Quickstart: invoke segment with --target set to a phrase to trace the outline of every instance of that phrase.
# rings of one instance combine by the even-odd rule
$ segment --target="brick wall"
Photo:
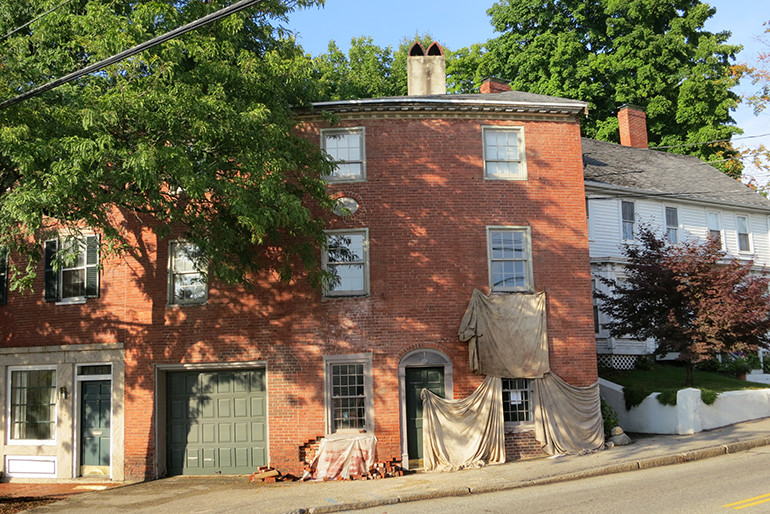
[[[136,255],[104,260],[100,298],[81,305],[58,305],[42,302],[42,277],[35,283],[35,294],[11,294],[8,306],[0,308],[0,345],[15,346],[121,341],[126,343],[126,478],[155,478],[164,442],[155,440],[155,366],[185,363],[264,362],[267,368],[269,448],[270,464],[284,472],[300,473],[306,443],[324,433],[323,355],[371,352],[374,371],[374,407],[379,460],[401,457],[398,367],[400,358],[417,347],[442,350],[453,362],[454,398],[465,397],[481,383],[481,377],[468,373],[467,345],[458,341],[457,330],[473,288],[488,292],[486,225],[523,225],[531,228],[535,290],[548,293],[548,337],[552,369],[568,382],[582,387],[597,380],[579,129],[577,121],[452,118],[376,118],[351,120],[341,117],[341,126],[366,126],[367,182],[329,186],[332,192],[355,198],[362,208],[350,218],[330,218],[329,229],[368,227],[370,242],[370,297],[325,299],[299,275],[292,284],[278,284],[273,276],[260,276],[255,290],[211,284],[206,306],[166,307],[166,269],[168,246],[143,225],[128,224],[140,242]],[[495,181],[483,179],[481,132],[482,125],[523,125],[526,143],[528,176],[527,181]],[[530,438],[517,436],[509,439],[510,456],[532,454]],[[302,133],[317,143],[320,125],[308,123]]]

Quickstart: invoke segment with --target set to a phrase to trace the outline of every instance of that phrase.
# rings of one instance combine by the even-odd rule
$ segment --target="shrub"
[[[647,371],[653,370],[655,367],[655,360],[654,356],[650,355],[645,355],[638,357],[635,363],[635,369]]]
[[[623,390],[624,394],[625,406],[628,411],[632,408],[641,404],[643,400],[653,392],[655,392],[645,389],[630,387],[624,387]]]
[[[606,436],[610,435],[612,428],[618,425],[618,421],[617,412],[608,404],[601,398],[601,412],[603,420],[604,426],[604,432]]]
[[[677,404],[677,395],[678,391],[669,389],[670,390],[665,390],[660,393],[657,397],[658,402],[663,405],[667,405],[674,406]]]
[[[721,362],[715,358],[707,360],[701,362],[696,365],[696,369],[703,371],[710,372],[723,372],[723,366]]]
[[[715,401],[718,395],[719,394],[715,391],[707,389],[701,389],[701,399],[704,404],[708,405],[712,405]]]

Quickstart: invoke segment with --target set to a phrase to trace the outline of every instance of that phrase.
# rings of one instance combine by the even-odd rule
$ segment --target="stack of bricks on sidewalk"
[[[351,474],[349,480],[369,480],[401,476],[403,476],[409,472],[401,467],[401,461],[395,458],[388,461],[380,462],[376,462],[368,472],[360,474]],[[300,478],[291,474],[283,474],[279,471],[269,466],[262,466],[258,468],[257,472],[250,475],[249,481],[253,483],[260,482],[269,483],[291,481],[296,481]],[[305,472],[312,472],[310,465],[305,464]],[[346,480],[342,477],[338,477],[334,480]]]

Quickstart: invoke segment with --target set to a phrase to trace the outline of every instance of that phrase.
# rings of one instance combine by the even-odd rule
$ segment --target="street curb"
[[[386,505],[448,497],[455,497],[517,489],[534,486],[545,485],[606,475],[685,463],[750,450],[758,447],[770,445],[770,436],[746,441],[739,441],[727,444],[678,453],[647,458],[560,475],[520,482],[464,487],[457,487],[421,492],[403,494],[387,498],[319,506],[296,510],[291,512],[305,512],[309,514],[339,512],[349,510],[356,510]]]

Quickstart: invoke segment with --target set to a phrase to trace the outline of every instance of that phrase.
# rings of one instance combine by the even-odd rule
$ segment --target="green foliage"
[[[626,407],[628,410],[640,404],[646,397],[655,392],[659,392],[658,401],[663,405],[676,405],[676,392],[688,386],[683,385],[680,366],[657,364],[652,370],[624,370],[600,371],[600,377],[623,386]],[[722,373],[704,371],[696,368],[694,372],[695,380],[699,385],[702,400],[710,406],[720,392],[748,389],[766,389],[768,385],[735,379]]]
[[[699,362],[696,366],[696,369],[709,372],[723,372],[724,368],[721,362],[715,358],[710,359]]]
[[[750,371],[752,367],[748,360],[742,356],[734,358],[730,361],[724,366],[724,370],[731,376],[738,377],[744,375]]]
[[[676,390],[668,389],[661,392],[657,395],[657,399],[660,404],[663,405],[675,406],[677,403],[677,395],[678,391]]]
[[[310,62],[292,39],[283,38],[280,23],[295,5],[311,5],[314,0],[272,0],[166,42],[84,78],[0,111],[0,243],[12,249],[15,287],[29,285],[40,257],[42,239],[61,226],[75,229],[86,226],[102,233],[103,247],[119,253],[137,247],[132,225],[145,224],[160,237],[182,237],[198,245],[207,257],[210,275],[231,282],[249,282],[258,269],[275,269],[287,278],[298,261],[317,273],[316,248],[323,240],[323,224],[316,215],[333,207],[322,178],[332,167],[314,143],[291,135],[297,126],[292,108],[308,107],[315,93]],[[0,43],[0,100],[8,98],[204,16],[230,3],[225,1],[153,0],[100,2],[91,0],[75,0]],[[14,8],[0,8],[0,34],[60,2],[53,0],[34,3],[13,0]]]
[[[751,274],[752,264],[728,257],[722,250],[719,241],[698,242],[694,241],[673,246],[646,227],[639,232],[638,244],[624,246],[624,253],[627,260],[624,280],[601,279],[614,294],[598,293],[602,310],[613,320],[605,325],[615,337],[628,336],[641,340],[652,338],[657,343],[656,354],[678,353],[686,371],[686,385],[693,386],[692,369],[695,364],[726,352],[756,352],[758,347],[766,347],[770,341],[770,298],[767,278]]]
[[[546,0],[499,0],[489,10],[493,26],[500,35],[488,42],[475,77],[496,76],[511,80],[512,89],[578,99],[588,102],[591,113],[584,121],[583,131],[585,136],[610,141],[618,141],[616,111],[623,104],[638,105],[646,109],[651,146],[672,146],[727,139],[740,132],[730,115],[739,102],[739,97],[731,91],[738,77],[732,73],[731,63],[741,47],[727,44],[728,32],[711,33],[702,28],[716,10],[699,1],[683,2],[676,0]],[[668,151],[695,155],[706,161],[735,157],[738,153],[728,144],[677,146]],[[742,168],[738,165],[716,164],[732,176],[739,176]]]
[[[603,419],[603,423],[605,436],[609,436],[611,432],[612,428],[613,428],[619,425],[617,412],[603,399],[601,399],[601,414]]]
[[[630,410],[634,407],[640,405],[643,401],[647,397],[654,392],[653,390],[627,386],[623,388],[625,404],[626,409]]]
[[[713,405],[716,400],[719,394],[715,391],[703,388],[701,388],[701,400],[704,404],[709,405]]]
[[[638,357],[634,365],[635,369],[644,370],[650,370],[654,369],[655,365],[655,360],[654,356],[650,355],[644,355]]]

